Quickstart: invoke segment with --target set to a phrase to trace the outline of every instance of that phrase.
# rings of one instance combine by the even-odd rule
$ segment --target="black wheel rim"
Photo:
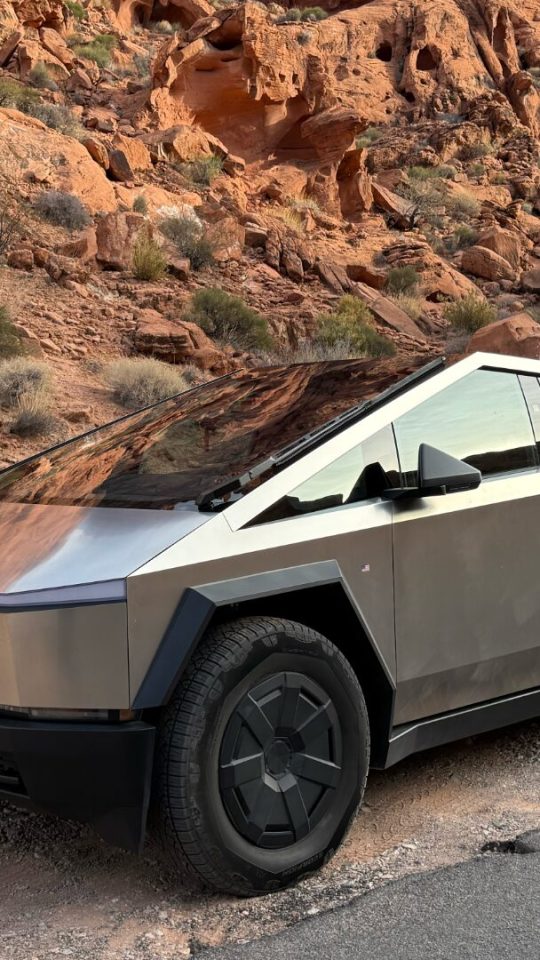
[[[257,846],[274,849],[289,846],[307,836],[323,818],[336,794],[342,771],[342,739],[338,714],[331,699],[318,684],[306,676],[295,672],[284,672],[268,677],[244,695],[233,711],[226,728],[220,752],[219,781],[222,800],[229,817],[240,834]]]

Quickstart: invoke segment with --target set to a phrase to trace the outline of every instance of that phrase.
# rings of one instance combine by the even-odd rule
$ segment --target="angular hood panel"
[[[2,503],[0,507],[0,604],[2,594],[36,591],[114,580],[121,580],[165,549],[211,519],[212,515],[199,513],[196,509],[162,511],[107,508],[92,508],[10,503]]]

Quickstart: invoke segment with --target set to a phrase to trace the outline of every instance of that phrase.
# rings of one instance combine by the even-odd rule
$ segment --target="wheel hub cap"
[[[227,724],[220,752],[219,783],[222,800],[229,817],[238,831],[257,846],[271,848],[285,847],[300,840],[314,829],[330,805],[341,777],[342,741],[338,714],[331,700],[321,686],[306,676],[293,672],[283,672],[266,678],[247,693],[236,706]]]

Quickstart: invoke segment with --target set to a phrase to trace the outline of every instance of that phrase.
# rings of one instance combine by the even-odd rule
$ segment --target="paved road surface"
[[[303,921],[283,933],[253,943],[206,951],[199,955],[200,960],[540,960],[540,831],[529,836],[529,847],[536,851],[526,854],[494,853],[452,868],[405,878],[367,894],[342,909]]]

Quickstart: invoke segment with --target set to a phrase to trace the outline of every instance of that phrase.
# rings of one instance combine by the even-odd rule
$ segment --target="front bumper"
[[[137,721],[113,724],[53,722],[0,719],[0,799],[60,817],[90,824],[103,839],[110,843],[137,852],[141,850],[144,840],[151,786],[155,733],[155,728],[149,724]]]

